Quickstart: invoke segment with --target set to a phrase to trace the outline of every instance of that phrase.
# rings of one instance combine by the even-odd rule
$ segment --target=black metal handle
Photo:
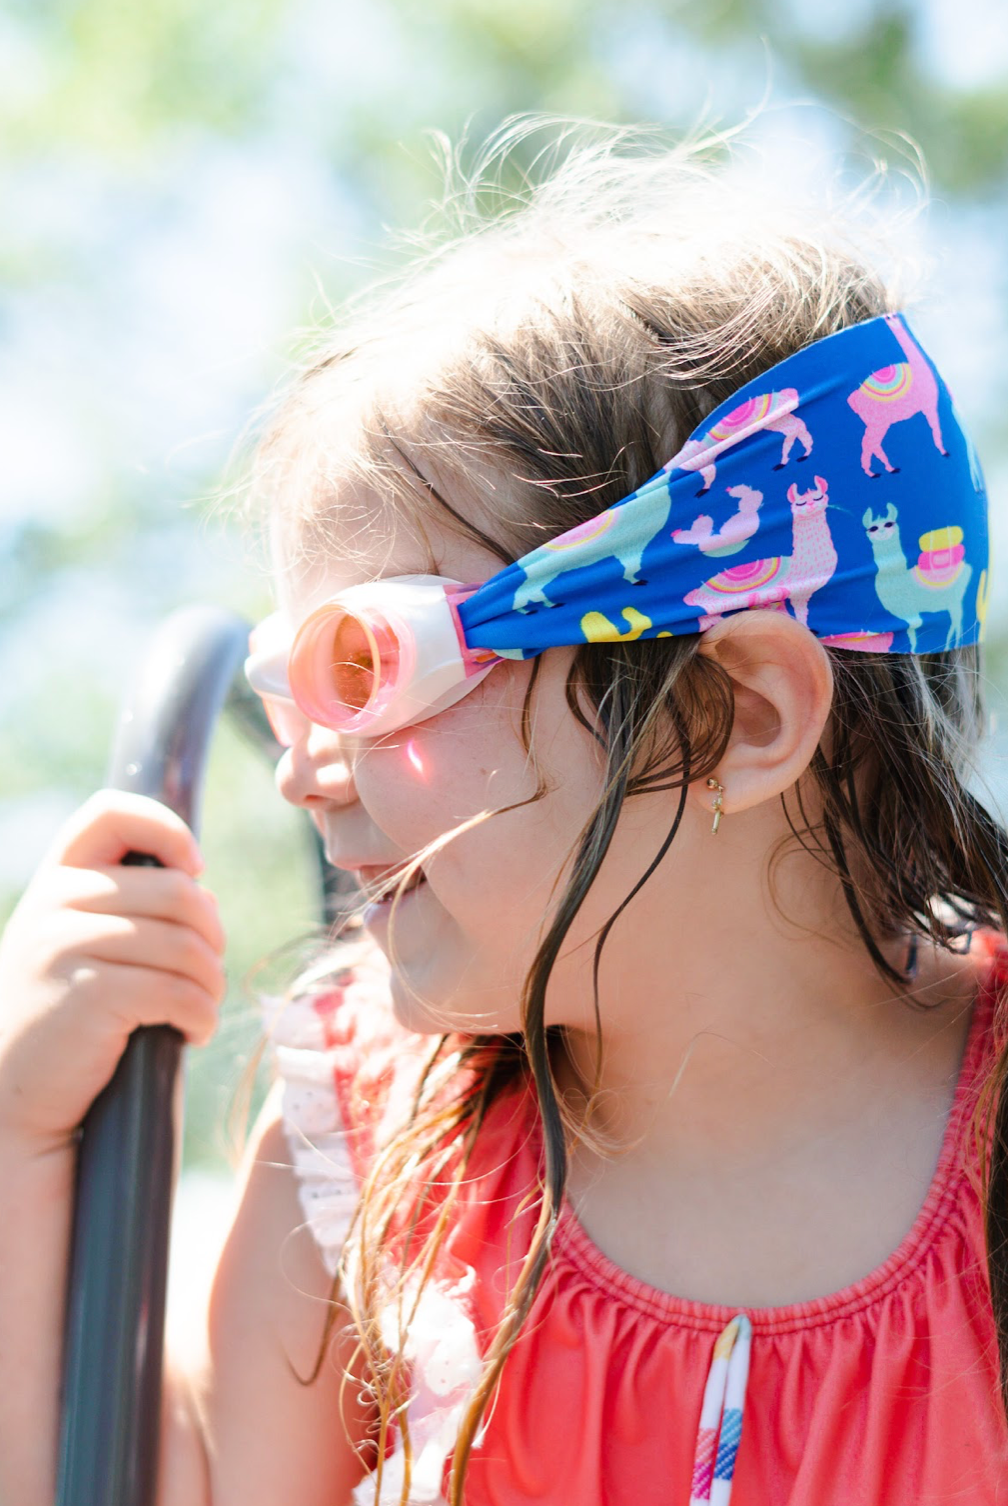
[[[85,1117],[80,1140],[65,1336],[57,1506],[153,1506],[157,1472],[169,1223],[181,1124],[181,1035],[164,1025],[135,1031],[112,1079]],[[151,796],[169,806],[195,830],[211,730],[247,648],[248,624],[235,614],[200,606],[175,613],[158,631],[121,718],[108,776],[108,786]],[[128,854],[125,862],[155,863],[148,855]]]

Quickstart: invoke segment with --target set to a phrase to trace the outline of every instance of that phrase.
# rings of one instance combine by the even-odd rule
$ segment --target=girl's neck
[[[640,892],[639,926],[614,929],[603,952],[600,979],[603,1055],[593,1125],[620,1146],[619,1159],[717,1175],[718,1168],[758,1162],[855,1118],[875,1093],[897,1095],[943,1080],[958,1062],[977,979],[973,957],[941,952],[922,939],[905,986],[893,985],[877,971],[847,912],[837,881],[805,853],[777,864],[773,897],[740,865],[724,867],[717,906],[699,906],[690,918],[689,944],[671,934],[660,885]],[[560,1068],[560,1084],[576,1112],[595,1073],[595,1033],[588,1027],[566,1031],[568,1061]],[[900,973],[908,966],[908,936],[881,945],[888,962]],[[786,920],[800,914],[800,926]]]
[[[595,1124],[622,1147],[604,1158],[579,1144],[571,1155],[568,1196],[590,1237],[617,1265],[644,1282],[688,1300],[770,1308],[824,1296],[856,1282],[886,1261],[911,1231],[934,1176],[967,1036],[978,974],[974,957],[941,955],[922,941],[913,996],[928,1009],[913,1009],[870,968],[830,966],[830,956],[812,944],[808,962],[796,969],[747,975],[726,948],[721,978],[739,990],[729,1001],[683,988],[682,1009],[694,1028],[684,1046],[682,1032],[660,1026],[608,1035]],[[570,1037],[571,1060],[559,1063],[558,1076],[574,1107],[583,1102],[578,1079],[590,1073],[592,1054],[586,1036]],[[905,959],[905,942],[890,955],[897,965]]]

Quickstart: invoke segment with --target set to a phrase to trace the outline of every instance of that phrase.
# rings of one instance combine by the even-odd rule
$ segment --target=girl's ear
[[[716,660],[731,678],[735,700],[735,717],[728,746],[714,773],[724,788],[723,807],[725,815],[754,807],[790,788],[807,769],[825,728],[833,698],[833,673],[826,650],[807,628],[780,610],[746,610],[729,616],[702,634],[699,652]],[[702,780],[691,788],[706,810],[710,804],[710,793]]]

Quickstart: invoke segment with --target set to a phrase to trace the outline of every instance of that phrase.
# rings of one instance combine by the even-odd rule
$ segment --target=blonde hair
[[[305,572],[332,547],[352,545],[357,490],[384,501],[390,523],[424,539],[431,520],[478,541],[506,562],[624,498],[669,459],[704,416],[744,383],[818,338],[901,306],[919,268],[903,251],[917,204],[894,211],[880,175],[812,210],[789,200],[756,173],[752,154],[728,133],[674,144],[625,131],[559,131],[550,122],[522,123],[493,137],[467,176],[448,152],[450,236],[418,252],[405,272],[362,296],[318,344],[268,424],[258,450],[252,494],[272,512],[282,569]],[[544,1023],[544,998],[552,964],[602,861],[624,802],[645,789],[678,791],[678,813],[645,882],[674,839],[689,784],[716,769],[732,730],[732,684],[692,637],[582,646],[568,677],[568,706],[583,722],[589,706],[606,755],[605,793],[570,858],[569,874],[523,989],[520,1036],[443,1036],[434,1046],[408,1122],[383,1151],[364,1188],[354,1227],[354,1279],[344,1282],[374,1379],[381,1417],[380,1460],[391,1418],[406,1398],[403,1356],[383,1348],[378,1307],[387,1300],[382,1254],[400,1237],[400,1298],[414,1278],[429,1279],[487,1109],[517,1079],[533,1083],[542,1120],[546,1163],[535,1235],[485,1359],[455,1450],[451,1502],[461,1503],[467,1461],[484,1412],[542,1281],[565,1186],[570,1139],[593,1136],[589,1119],[574,1117],[558,1092],[551,1062],[562,1044]],[[796,839],[835,870],[864,943],[880,970],[897,980],[879,942],[907,929],[950,947],[964,925],[1008,925],[1004,835],[965,787],[981,730],[977,652],[971,649],[915,657],[830,651],[837,680],[829,746],[815,755],[816,814],[783,803]],[[1008,1353],[1008,1277],[1000,1247],[990,1265],[1003,1362]],[[530,180],[506,187],[536,130],[552,134],[554,149]],[[998,1208],[1008,1207],[1008,1122],[1000,1108],[992,1173]],[[535,665],[525,704],[525,746],[536,682]],[[614,915],[596,943],[596,1019],[598,959]],[[1002,1211],[987,1216],[994,1233],[1007,1222]]]

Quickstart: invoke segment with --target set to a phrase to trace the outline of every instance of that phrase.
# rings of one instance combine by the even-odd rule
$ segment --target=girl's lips
[[[331,851],[326,847],[327,858],[335,866],[352,875],[358,887],[365,895],[382,896],[371,900],[369,907],[379,911],[390,907],[392,898],[412,860],[408,859],[395,860],[381,865],[355,861],[352,857]],[[403,896],[403,900],[416,889],[425,886],[427,876],[419,869]]]
[[[408,860],[392,860],[382,865],[358,861],[349,856],[340,854],[326,843],[325,850],[327,861],[339,869],[352,875],[360,887],[376,883],[400,873],[407,865]]]
[[[395,886],[385,897],[371,901],[365,908],[361,917],[362,924],[366,927],[374,927],[383,928],[388,922],[395,904],[397,918],[407,909],[411,908],[417,893],[426,888],[426,879],[421,873],[414,885],[397,899]]]
[[[356,868],[352,870],[359,887],[377,887],[398,882],[407,865],[402,863],[398,863],[382,867],[372,866]]]

